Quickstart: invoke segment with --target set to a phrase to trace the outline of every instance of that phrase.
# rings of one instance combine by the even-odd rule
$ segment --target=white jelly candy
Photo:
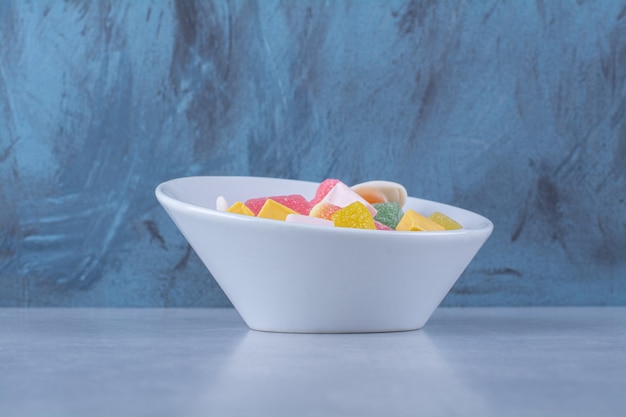
[[[388,202],[397,202],[403,207],[407,199],[407,191],[401,184],[389,181],[376,180],[357,184],[351,187],[352,190],[356,191],[360,189],[374,189],[380,191],[386,198]]]
[[[227,211],[229,207],[227,200],[222,196],[218,196],[216,202],[216,210],[221,211]]]

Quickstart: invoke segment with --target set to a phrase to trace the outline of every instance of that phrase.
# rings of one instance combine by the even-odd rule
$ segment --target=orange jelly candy
[[[331,203],[325,202],[320,202],[311,208],[309,215],[315,217],[328,220],[332,220],[332,215],[342,208]]]
[[[374,188],[369,188],[366,187],[353,190],[358,194],[365,200],[371,204],[378,203],[382,203],[387,202],[385,195],[380,191]]]

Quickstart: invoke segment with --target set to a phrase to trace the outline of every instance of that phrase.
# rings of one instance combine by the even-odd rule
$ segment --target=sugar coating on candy
[[[322,201],[322,200],[335,185],[340,182],[338,179],[329,178],[322,181],[318,186],[314,198],[310,202],[312,206]]]
[[[342,182],[338,182],[328,193],[323,199],[322,202],[328,202],[343,208],[355,202],[359,202],[365,206],[373,218],[376,214],[376,209],[358,194]]]
[[[318,185],[314,199],[309,201],[299,194],[252,198],[243,203],[238,201],[230,207],[224,195],[216,198],[216,210],[237,214],[304,224],[367,229],[371,230],[426,231],[453,230],[462,229],[462,225],[442,212],[434,212],[427,217],[413,210],[403,211],[403,205],[407,198],[406,191],[402,185],[386,181],[372,181],[349,187],[340,180],[329,178]]]
[[[334,225],[333,221],[321,218],[298,214],[287,214],[285,221],[288,222],[303,224],[307,224],[311,225],[320,226],[333,227]]]
[[[264,197],[250,199],[245,202],[245,205],[251,209],[253,213],[258,216],[258,214],[268,199],[270,199],[291,209],[300,214],[308,215],[312,206],[310,202],[303,196],[298,194],[287,195]]]
[[[377,203],[373,205],[377,210],[377,214],[373,219],[393,229],[395,229],[400,221],[404,214],[404,213],[400,204],[396,202],[388,202],[384,203]]]
[[[385,230],[390,231],[394,230],[386,225],[375,220],[374,222],[375,224],[376,230]]]
[[[444,230],[444,227],[429,219],[421,214],[410,209],[407,210],[395,229],[397,231],[433,231]]]
[[[356,201],[352,203],[334,213],[332,217],[335,227],[354,228],[377,230],[373,218],[367,207],[363,203]]]
[[[271,198],[285,206],[290,208],[300,214],[308,215],[310,211],[312,206],[310,202],[303,196],[298,194],[288,195],[284,196],[273,197]]]
[[[320,202],[311,208],[309,215],[315,217],[330,220],[332,219],[332,215],[342,207],[340,207],[331,203],[325,202]]]
[[[239,214],[250,216],[254,216],[254,214],[245,204],[240,201],[237,201],[237,202],[227,209],[226,211],[230,213]]]
[[[300,214],[288,207],[271,199],[267,199],[261,209],[257,215],[257,217],[262,218],[278,220],[284,221],[289,214]]]
[[[448,216],[440,212],[435,212],[428,216],[429,220],[430,219],[444,227],[445,230],[455,230],[462,229],[462,225],[457,222]]]
[[[256,217],[267,200],[269,198],[265,197],[258,197],[260,198],[255,198],[249,199],[245,201],[245,205],[253,212]]]

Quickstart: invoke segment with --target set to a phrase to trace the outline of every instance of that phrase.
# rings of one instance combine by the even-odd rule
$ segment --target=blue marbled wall
[[[626,1],[265,1],[38,1],[0,0],[0,306],[192,306],[225,305],[229,303],[156,200],[152,191],[160,181],[186,175],[261,175],[313,180],[335,177],[351,183],[375,178],[403,182],[411,195],[451,203],[482,213],[495,222],[495,232],[446,299],[444,305],[626,304]]]

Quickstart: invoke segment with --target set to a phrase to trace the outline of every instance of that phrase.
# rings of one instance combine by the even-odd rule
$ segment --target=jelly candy
[[[255,216],[258,215],[258,214],[268,198],[266,197],[259,197],[261,198],[256,198],[250,199],[245,202],[245,205],[253,212]]]
[[[240,214],[250,216],[254,216],[254,213],[245,205],[242,202],[238,201],[237,202],[227,209],[226,211],[230,213]]]
[[[342,207],[340,207],[330,203],[324,202],[320,202],[311,208],[309,215],[315,217],[330,220],[332,219],[332,215]]]
[[[295,194],[293,195],[288,195],[265,197],[249,199],[245,203],[246,206],[250,208],[257,216],[261,209],[268,199],[270,199],[287,207],[300,214],[308,215],[312,206],[309,201],[305,199],[302,195]]]
[[[289,214],[298,214],[297,212],[286,206],[271,199],[267,199],[261,209],[257,215],[257,217],[262,218],[278,220],[284,221]]]
[[[216,209],[219,211],[227,211],[229,207],[227,201],[224,196],[218,196],[216,200]]]
[[[429,220],[430,219],[444,227],[445,230],[453,230],[462,229],[462,226],[457,222],[448,216],[440,212],[435,212],[428,216]]]
[[[340,182],[338,179],[327,178],[318,185],[314,198],[310,202],[312,206],[322,201],[322,200],[335,185]]]
[[[364,199],[371,204],[379,203],[383,203],[387,201],[385,195],[379,190],[375,188],[363,187],[356,189],[353,187],[352,189]]]
[[[304,196],[300,195],[289,195],[282,197],[275,197],[275,201],[276,201],[290,208],[300,214],[308,215],[311,209],[312,205]]]
[[[385,201],[390,202],[398,202],[402,207],[406,203],[407,197],[407,192],[404,186],[398,183],[387,181],[378,180],[376,181],[370,181],[358,184],[351,187],[354,191],[359,192],[362,190],[369,190],[367,191],[376,190],[385,196]]]
[[[375,220],[374,222],[375,224],[376,230],[390,230],[388,231],[394,230],[386,225]]]
[[[287,214],[285,221],[294,223],[307,224],[321,226],[330,226],[330,227],[334,226],[333,221],[321,218],[310,216],[298,214]]]
[[[373,219],[393,229],[395,229],[400,221],[404,214],[402,208],[400,204],[396,202],[390,202],[386,203],[375,203],[374,206],[377,210],[377,214]]]
[[[444,227],[434,222],[433,220],[429,219],[421,214],[410,209],[407,210],[395,229],[397,231],[427,231],[444,230]]]
[[[370,229],[375,230],[376,228],[373,218],[367,207],[359,201],[356,201],[352,203],[334,213],[332,217],[335,227],[342,227],[351,228]]]
[[[253,198],[243,203],[239,201],[229,207],[225,196],[216,197],[216,210],[237,214],[304,224],[376,230],[421,231],[450,230],[462,229],[462,225],[441,212],[434,212],[427,217],[413,210],[402,211],[407,198],[406,189],[400,184],[387,181],[369,181],[349,187],[338,179],[327,178],[318,185],[314,198],[310,201],[300,194]]]
[[[364,205],[370,213],[373,218],[376,214],[376,209],[358,194],[342,182],[338,182],[328,193],[322,200],[322,202],[328,202],[344,208],[350,204],[358,201]]]

